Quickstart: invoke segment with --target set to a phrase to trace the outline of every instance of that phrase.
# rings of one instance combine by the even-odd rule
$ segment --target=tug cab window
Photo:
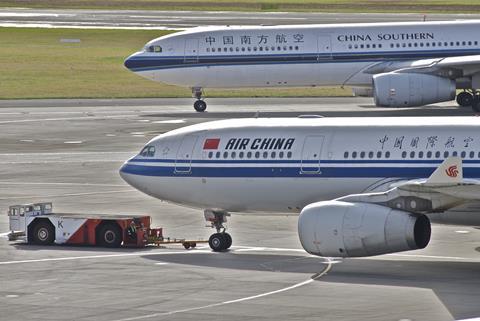
[[[144,157],[153,157],[155,154],[155,147],[153,146],[145,146],[140,153],[141,156]]]

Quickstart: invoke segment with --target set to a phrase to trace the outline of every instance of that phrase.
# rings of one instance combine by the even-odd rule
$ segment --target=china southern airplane
[[[194,96],[198,99],[193,106],[198,111],[204,111],[207,105],[202,99],[202,89],[207,88],[338,86],[352,86],[356,94],[362,96],[373,96],[377,106],[401,107],[406,106],[419,106],[456,99],[459,105],[472,107],[475,111],[479,111],[480,67],[480,21],[448,22],[390,23],[243,27],[200,27],[154,39],[145,45],[144,49],[126,58],[125,66],[132,71],[148,79],[191,88]],[[464,90],[456,96],[456,89]]]
[[[430,221],[448,224],[480,226],[480,118],[322,118],[300,117],[296,118],[272,118],[236,119],[203,123],[174,130],[154,138],[135,156],[127,161],[119,171],[123,179],[137,189],[156,198],[186,206],[204,209],[206,218],[218,232],[210,236],[209,245],[215,251],[222,251],[231,247],[232,241],[223,224],[230,213],[300,213],[298,221],[298,233],[304,249],[311,254],[336,257],[360,257],[423,248],[429,243],[431,231]]]

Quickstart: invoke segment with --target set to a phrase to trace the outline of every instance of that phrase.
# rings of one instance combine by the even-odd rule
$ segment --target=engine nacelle
[[[311,254],[330,257],[363,257],[423,248],[428,245],[431,233],[430,220],[424,215],[417,215],[375,204],[361,203],[353,203],[338,201],[326,201],[311,204],[305,207],[300,214],[298,222],[298,231],[301,243],[304,249]]]
[[[373,92],[375,104],[382,107],[404,107],[421,106],[434,103],[448,101],[455,99],[456,91],[456,82],[450,79],[426,74],[408,73],[401,73],[391,72],[375,75],[373,77]]]

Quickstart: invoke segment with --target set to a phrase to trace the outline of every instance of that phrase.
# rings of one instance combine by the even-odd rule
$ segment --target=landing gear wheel
[[[479,111],[480,113],[480,97],[478,96],[477,96],[473,98],[471,106],[474,112],[478,113]]]
[[[464,107],[472,106],[473,101],[474,99],[473,95],[467,92],[462,92],[457,95],[456,100],[459,106]]]
[[[209,239],[209,245],[213,251],[217,252],[222,251],[226,249],[227,241],[225,237],[224,238],[224,233],[215,233],[211,235]]]
[[[106,223],[108,224],[103,225],[98,232],[97,237],[97,241],[98,245],[103,247],[116,248],[121,246],[122,240],[122,234],[120,228],[116,224],[110,223]]]
[[[44,221],[41,221],[37,223],[33,229],[33,233],[32,238],[33,243],[39,245],[50,245],[54,242],[55,238],[55,230],[53,226],[49,223]]]
[[[232,237],[227,233],[223,233],[224,235],[225,241],[226,239],[225,249],[229,249],[231,247],[232,243]]]
[[[207,106],[207,104],[202,100],[199,100],[195,101],[194,105],[194,109],[198,112],[204,112],[206,110]]]

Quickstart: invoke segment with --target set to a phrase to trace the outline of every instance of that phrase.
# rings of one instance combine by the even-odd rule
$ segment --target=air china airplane
[[[472,107],[475,111],[479,111],[480,67],[480,21],[355,24],[242,27],[201,27],[161,37],[148,42],[143,49],[127,58],[124,63],[127,68],[145,78],[174,85],[190,87],[197,100],[193,107],[198,111],[204,111],[207,105],[202,99],[202,89],[207,88],[341,86],[352,86],[356,94],[362,96],[373,96],[377,106],[397,107],[408,106],[419,106],[456,99],[459,105]],[[464,90],[456,96],[456,89]]]
[[[423,248],[429,243],[431,231],[430,221],[448,224],[480,226],[480,118],[314,118],[305,116],[297,118],[272,118],[236,119],[203,123],[174,130],[152,139],[139,154],[126,161],[120,170],[121,177],[128,183],[139,190],[156,198],[186,206],[204,209],[206,218],[217,231],[210,237],[209,244],[214,251],[222,251],[231,247],[232,241],[223,224],[230,213],[300,213],[298,221],[298,233],[304,249],[311,254],[335,257],[361,257]]]

